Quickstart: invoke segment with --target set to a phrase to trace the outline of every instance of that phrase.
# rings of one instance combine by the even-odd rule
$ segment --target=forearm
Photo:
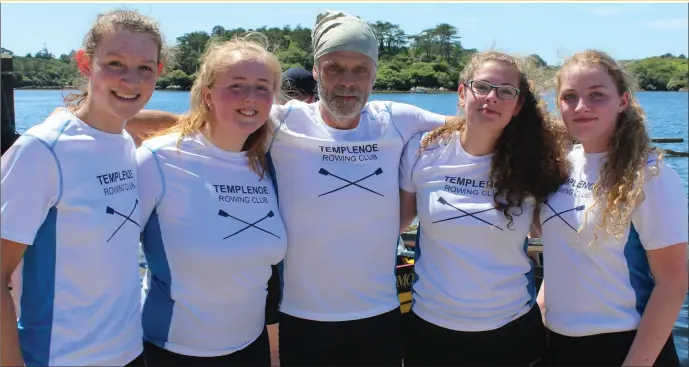
[[[156,110],[142,110],[136,115],[128,120],[125,126],[125,128],[134,139],[137,145],[137,146],[150,135],[171,127],[178,121],[179,116],[169,112]]]
[[[408,210],[401,212],[400,221],[400,233],[402,233],[406,231],[413,221],[416,215],[415,211]]]
[[[678,282],[674,284],[656,284],[652,292],[642,317],[633,343],[624,362],[623,366],[652,366],[671,333],[674,324],[681,309],[687,291],[686,284]]]
[[[5,281],[3,283],[0,290],[0,308],[0,342],[1,348],[0,353],[1,355],[0,362],[2,366],[24,366],[24,361],[20,349],[17,328],[17,320],[12,297]]]

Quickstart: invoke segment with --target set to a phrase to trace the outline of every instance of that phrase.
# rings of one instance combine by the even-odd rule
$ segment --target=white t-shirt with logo
[[[26,365],[124,365],[135,359],[142,351],[142,340],[138,257],[140,210],[137,193],[137,174],[134,142],[127,132],[112,134],[94,129],[66,110],[50,117],[44,122],[29,129],[2,157],[2,216],[1,235],[3,239],[28,245],[22,261],[12,276],[13,296],[18,318],[19,341]]]
[[[527,245],[526,240],[533,218],[535,204],[532,197],[527,198],[521,208],[512,208],[513,223],[508,227],[509,221],[493,202],[493,191],[489,178],[492,155],[472,156],[462,148],[458,132],[454,132],[451,137],[432,143],[419,154],[421,135],[417,133],[405,148],[400,169],[400,187],[407,192],[415,193],[420,227],[415,252],[415,270],[417,277],[412,287],[413,297],[412,309],[420,318],[444,328],[462,331],[483,331],[496,329],[528,312],[535,301],[532,261],[526,255]]]
[[[585,215],[594,202],[592,189],[598,178],[606,153],[586,154],[581,145],[576,145],[568,155],[573,168],[570,177],[540,208],[540,218],[544,251],[544,276],[546,280],[545,294],[547,327],[557,333],[570,336],[580,336],[632,330],[636,329],[654,285],[645,251],[658,249],[688,241],[688,202],[679,175],[664,162],[659,163],[659,176],[652,176],[650,171],[657,163],[654,157],[649,157],[643,187],[643,201],[637,204],[631,215],[631,222],[623,237],[619,241],[601,231],[595,231],[599,238],[594,244],[589,244],[593,238],[593,225],[600,223],[599,215],[605,200]],[[576,230],[585,225],[579,234]]]
[[[142,243],[148,266],[143,289],[143,319],[144,339],[174,353],[202,357],[226,355],[245,348],[261,334],[265,325],[265,308],[268,280],[272,274],[271,265],[277,264],[283,259],[286,249],[286,236],[272,183],[267,174],[262,180],[250,167],[246,154],[225,151],[216,147],[199,133],[185,138],[177,145],[178,134],[170,134],[145,141],[137,151],[143,235]]]
[[[363,109],[360,122],[356,128],[349,130],[334,129],[325,124],[320,115],[320,102],[309,104],[293,101],[284,106],[275,106],[271,114],[279,125],[270,153],[275,168],[280,206],[288,237],[288,250],[282,267],[283,293],[280,311],[296,317],[320,321],[341,321],[367,318],[387,312],[399,306],[396,288],[396,255],[399,232],[399,163],[403,147],[415,132],[430,130],[444,123],[445,117],[406,104],[376,101],[368,102]]]

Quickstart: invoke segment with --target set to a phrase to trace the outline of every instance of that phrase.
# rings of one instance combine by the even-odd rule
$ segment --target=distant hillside
[[[378,91],[407,91],[418,89],[454,91],[457,87],[458,76],[470,56],[477,50],[463,48],[456,28],[447,24],[441,24],[416,35],[407,35],[396,25],[385,22],[377,22],[372,24],[379,33],[381,42],[379,47],[380,59],[374,88]],[[79,85],[79,75],[73,61],[74,52],[56,58],[45,47],[34,55],[29,54],[23,57],[14,56],[14,77],[16,88],[54,88]],[[166,64],[168,71],[164,76],[160,77],[157,84],[159,89],[172,88],[187,90],[192,85],[200,56],[211,40],[224,39],[252,30],[238,29],[227,30],[217,25],[210,34],[200,31],[189,33],[177,38],[177,43],[174,47],[175,60]],[[640,90],[657,91],[671,91],[686,90],[689,86],[689,64],[685,55],[674,56],[670,54],[638,60],[626,60],[620,61],[634,77]],[[260,28],[255,30],[267,36],[284,68],[299,66],[311,69],[313,62],[310,39],[310,29],[299,27],[292,29],[287,26],[282,28]],[[527,57],[532,67],[532,76],[537,85],[552,86],[553,76],[559,67],[548,65],[539,55],[533,54]],[[1,52],[11,54],[11,51],[3,48]]]

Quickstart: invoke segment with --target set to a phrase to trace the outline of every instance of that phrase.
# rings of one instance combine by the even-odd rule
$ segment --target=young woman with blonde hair
[[[265,325],[265,310],[268,280],[271,276],[271,267],[283,259],[286,249],[286,237],[265,157],[269,140],[275,127],[268,115],[281,84],[281,67],[277,58],[249,37],[211,44],[203,56],[191,93],[191,109],[172,127],[158,136],[144,141],[138,151],[139,181],[143,235],[142,244],[149,266],[144,283],[143,325],[144,333],[144,354],[147,365],[218,365],[231,366],[270,365],[269,343]]]
[[[569,179],[540,208],[540,224],[544,249],[544,284],[538,302],[545,307],[545,321],[550,334],[546,363],[550,365],[574,365],[675,366],[679,363],[671,332],[687,291],[687,197],[680,178],[663,160],[660,150],[651,147],[644,112],[633,95],[631,82],[621,66],[605,52],[589,50],[573,55],[557,74],[556,102],[567,130],[579,143],[573,146],[568,155],[571,168]]]

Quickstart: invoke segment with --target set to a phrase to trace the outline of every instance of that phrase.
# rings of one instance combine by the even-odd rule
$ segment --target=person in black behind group
[[[296,99],[308,103],[312,103],[318,100],[316,90],[316,81],[313,76],[312,72],[300,67],[294,67],[287,70],[283,74],[282,89],[287,97],[290,99]],[[283,104],[289,100],[284,100],[280,102]]]

